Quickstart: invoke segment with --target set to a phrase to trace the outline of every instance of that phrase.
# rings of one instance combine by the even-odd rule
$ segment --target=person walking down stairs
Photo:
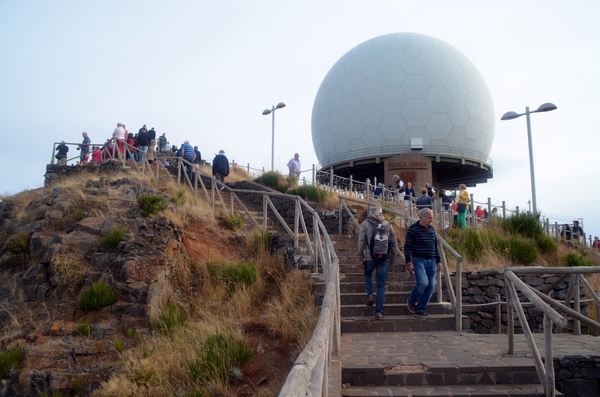
[[[364,278],[367,296],[366,302],[367,306],[372,306],[375,302],[375,320],[382,320],[384,308],[385,290],[389,267],[393,264],[397,249],[397,239],[392,225],[385,220],[380,206],[374,206],[369,209],[369,214],[361,226],[358,241],[358,255],[361,266],[364,271]],[[377,287],[376,296],[373,295],[372,284],[372,275],[375,270],[376,274],[376,283]]]
[[[411,225],[407,230],[404,248],[406,263],[406,268],[409,273],[415,274],[416,284],[408,299],[407,305],[410,312],[414,313],[415,316],[428,319],[429,315],[425,310],[433,293],[436,280],[436,273],[441,270],[441,257],[438,247],[436,233],[432,225],[434,217],[433,211],[428,208],[423,208],[418,213],[420,220]]]

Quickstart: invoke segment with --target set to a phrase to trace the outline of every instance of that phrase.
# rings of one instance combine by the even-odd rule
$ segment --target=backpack
[[[166,139],[166,137],[162,136],[159,139],[159,145],[161,146],[165,146],[167,142]]]
[[[380,224],[373,228],[372,234],[368,246],[370,250],[370,255],[373,260],[382,261],[390,259],[391,244],[390,243],[390,234],[387,229]]]

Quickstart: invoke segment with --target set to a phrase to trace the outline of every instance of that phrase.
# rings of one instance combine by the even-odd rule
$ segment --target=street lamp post
[[[272,114],[272,135],[271,166],[271,171],[274,171],[274,122],[275,110],[280,109],[286,106],[286,104],[282,102],[281,102],[276,105],[271,107],[273,108],[269,109],[265,109],[262,113],[262,115],[267,115]]]
[[[538,109],[534,111],[530,111],[527,106],[525,113],[519,114],[513,111],[506,112],[501,118],[501,120],[511,120],[519,117],[525,115],[527,122],[528,141],[529,147],[529,157],[530,165],[531,183],[532,197],[533,215],[537,214],[537,204],[535,183],[534,162],[533,158],[532,139],[530,119],[530,114],[534,113],[551,111],[557,109],[557,106],[552,103],[544,103],[538,107]]]

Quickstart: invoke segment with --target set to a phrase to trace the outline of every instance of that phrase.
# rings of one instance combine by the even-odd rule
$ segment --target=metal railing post
[[[506,205],[505,201],[502,201],[502,206],[503,218],[505,221],[506,217]]]

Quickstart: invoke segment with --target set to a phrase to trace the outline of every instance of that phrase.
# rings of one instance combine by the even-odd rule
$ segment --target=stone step
[[[365,305],[366,296],[365,291],[361,293],[348,293],[340,295],[340,302],[342,306],[349,305]],[[387,292],[385,295],[385,304],[399,304],[403,303],[406,304],[408,296],[410,295],[410,291],[403,291],[399,292]],[[317,305],[321,305],[323,298],[323,294],[316,294]],[[437,302],[437,294],[435,291],[430,299],[430,303]],[[442,302],[447,302],[446,294],[444,290],[442,293]]]
[[[497,361],[479,365],[459,362],[451,364],[415,364],[385,365],[343,364],[341,369],[342,383],[352,386],[419,386],[486,385],[509,384],[540,384],[532,359],[526,364],[522,364],[515,366]]]
[[[405,272],[395,271],[389,271],[387,281],[388,283],[393,282],[412,283],[414,286],[415,282],[415,277]],[[364,274],[361,272],[357,273],[340,273],[340,283],[352,283],[364,281]],[[373,279],[375,279],[376,274],[373,272]]]
[[[397,280],[395,281],[388,278],[388,282],[386,284],[386,291],[389,292],[412,291],[416,283],[414,281],[410,282],[402,282]],[[360,281],[356,282],[340,282],[340,293],[365,293],[366,289],[364,281]],[[319,294],[323,294],[325,290],[325,283],[315,283],[315,293]],[[374,293],[376,289],[376,283],[374,280],[372,284]]]
[[[381,386],[354,386],[342,388],[340,396],[345,397],[370,397],[375,396],[408,397],[443,396],[454,397],[495,397],[504,396],[527,397],[544,397],[545,395],[542,385],[515,384],[513,385],[465,385],[443,386],[395,386],[391,387]],[[564,395],[557,391],[555,395],[561,397]]]
[[[358,273],[362,274],[363,270],[360,265],[360,264],[356,258],[353,262],[349,263],[340,263],[340,273]],[[409,274],[405,270],[405,264],[400,264],[394,263],[388,271],[388,274],[393,273]]]
[[[366,306],[363,301],[363,304],[357,305],[349,305],[341,306],[341,317],[373,317],[374,307]],[[384,308],[386,316],[412,315],[408,309],[406,303],[396,304],[387,304],[387,301]],[[453,306],[449,303],[430,303],[427,307],[427,312],[430,314],[453,314]]]
[[[455,331],[455,320],[453,314],[433,314],[428,318],[419,318],[412,315],[401,315],[391,316],[384,313],[383,320],[375,320],[373,316],[367,317],[345,317],[341,319],[341,333],[348,333],[381,332],[418,332],[441,331]],[[470,329],[470,321],[468,316],[462,316],[462,325],[463,329]],[[372,311],[374,315],[374,306]]]

